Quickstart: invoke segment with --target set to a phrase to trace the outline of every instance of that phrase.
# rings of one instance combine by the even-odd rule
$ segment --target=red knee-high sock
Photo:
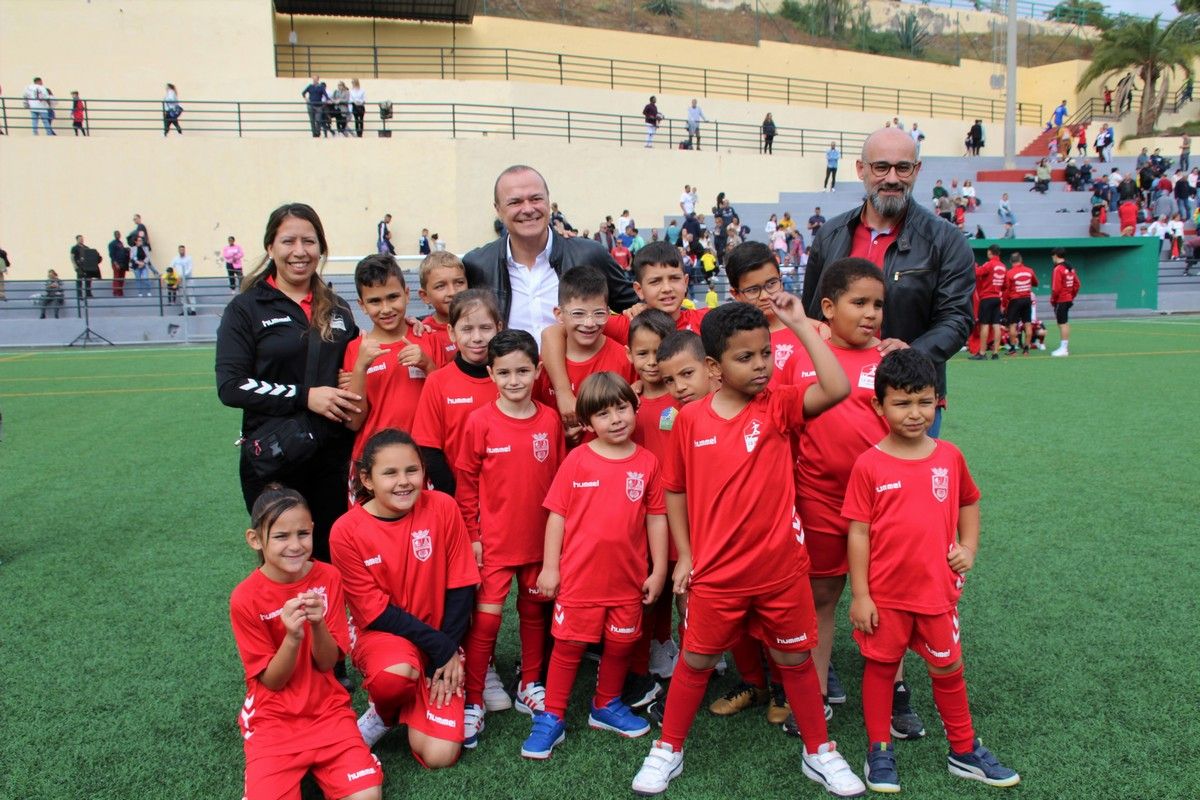
[[[417,690],[417,684],[415,679],[386,671],[382,671],[371,677],[365,684],[369,697],[381,719],[388,725],[395,725],[401,710],[412,700]]]
[[[952,750],[961,753],[972,750],[975,737],[968,701],[968,694],[961,664],[957,670],[949,674],[939,675],[931,671],[932,693],[937,708],[942,718]]]
[[[628,670],[635,674],[644,675],[649,672],[649,662],[651,643],[657,610],[654,606],[644,608],[641,634],[632,650],[631,656],[628,666]],[[610,643],[605,643],[606,653]]]
[[[640,640],[627,640],[617,641],[606,639],[599,666],[597,687],[593,700],[595,707],[602,708],[621,694],[634,650],[640,645]]]
[[[582,642],[557,640],[550,657],[549,668],[546,685],[546,710],[564,719],[570,695],[578,670],[586,649],[586,644]]]
[[[781,680],[792,713],[799,727],[806,752],[815,753],[820,746],[828,741],[828,736],[824,710],[824,705],[818,678],[811,657],[797,665],[779,665]]]
[[[518,597],[516,604],[519,621],[519,635],[521,647],[521,682],[527,684],[541,681],[546,655],[547,629],[545,609],[549,604],[540,602],[526,597]]]
[[[665,706],[661,741],[670,745],[678,752],[682,750],[684,742],[705,695],[709,679],[713,669],[698,670],[690,666],[682,655],[674,672],[669,688]]]
[[[671,628],[673,613],[673,597],[670,586],[666,586],[653,607],[654,613],[652,637],[656,642],[667,642],[671,637]]]
[[[863,716],[869,744],[891,741],[890,728],[893,704],[893,691],[898,662],[882,662],[867,659],[865,663],[862,685]]]
[[[752,636],[747,633],[734,645],[731,651],[735,665],[743,681],[758,688],[766,688],[766,679],[762,662],[762,644]]]
[[[464,642],[465,662],[465,702],[469,704],[482,705],[482,695],[488,666],[501,626],[501,615],[493,613],[476,610],[473,615],[471,627]]]

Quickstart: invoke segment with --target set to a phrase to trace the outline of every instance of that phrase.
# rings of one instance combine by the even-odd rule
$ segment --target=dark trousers
[[[169,130],[172,126],[177,130],[179,134],[183,134],[177,117],[171,117],[164,114],[163,119],[163,124],[164,136],[168,135]]]
[[[242,278],[242,271],[234,268],[233,264],[230,262],[226,262],[227,275],[229,282],[229,288],[236,291],[240,287]]]
[[[356,136],[362,138],[364,130],[365,105],[356,105],[352,106]]]
[[[833,168],[827,167],[824,180],[823,187],[834,188],[836,187],[836,182],[837,168]]]
[[[764,136],[763,147],[763,154],[769,154],[773,153],[773,142],[774,136]]]

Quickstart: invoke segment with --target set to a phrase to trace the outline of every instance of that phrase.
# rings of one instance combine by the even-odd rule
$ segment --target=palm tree
[[[1200,40],[1195,35],[1195,26],[1186,16],[1175,19],[1165,26],[1160,23],[1161,13],[1150,20],[1122,16],[1110,29],[1103,32],[1094,49],[1092,61],[1078,81],[1076,91],[1082,91],[1099,78],[1108,79],[1122,72],[1134,71],[1144,85],[1137,121],[1137,135],[1147,135],[1153,131],[1170,91],[1170,78],[1178,71],[1189,77],[1193,77],[1192,62],[1200,56]]]

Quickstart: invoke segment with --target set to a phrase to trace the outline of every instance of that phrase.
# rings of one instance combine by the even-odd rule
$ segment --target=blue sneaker
[[[893,708],[890,732],[893,738],[904,740],[914,740],[924,737],[926,733],[923,723],[918,714],[912,709],[910,701],[911,692],[907,684],[903,681],[894,683]]]
[[[901,791],[899,782],[894,749],[890,743],[884,742],[872,744],[869,749],[866,761],[864,765],[864,777],[867,788],[875,792],[884,793],[897,793]]]
[[[1020,783],[1020,777],[1017,772],[1001,764],[995,756],[977,739],[973,742],[973,750],[965,753],[950,752],[948,756],[948,767],[950,774],[967,779],[976,780],[995,787],[1010,787]]]
[[[549,712],[540,712],[534,715],[531,733],[522,746],[521,755],[526,758],[540,760],[548,759],[551,755],[554,748],[565,739],[565,722],[554,714]]]
[[[636,738],[646,734],[650,731],[650,724],[644,719],[638,716],[624,703],[619,698],[615,698],[602,708],[596,708],[593,703],[589,717],[589,726],[595,729],[613,731],[627,738]]]
[[[827,703],[830,705],[838,705],[843,704],[847,701],[847,696],[842,684],[832,665],[830,665],[827,672]]]

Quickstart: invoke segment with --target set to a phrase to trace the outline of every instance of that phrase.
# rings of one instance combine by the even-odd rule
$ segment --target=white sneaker
[[[829,741],[819,747],[817,753],[813,754],[804,751],[802,758],[802,770],[806,777],[823,785],[829,793],[839,797],[859,797],[866,794],[866,785],[855,775],[849,765],[836,749],[836,742]]]
[[[653,745],[632,783],[632,789],[635,794],[642,796],[655,796],[665,792],[671,780],[682,773],[683,752],[675,752],[672,746],[657,740]]]
[[[720,677],[724,676],[728,668],[728,663],[725,655],[723,653],[720,659],[715,666],[715,672]]]
[[[512,699],[505,690],[502,682],[492,663],[489,664],[485,679],[485,684],[483,692],[484,708],[488,711],[500,711],[507,710],[513,707]]]
[[[666,679],[672,676],[679,657],[679,649],[673,639],[669,639],[665,642],[652,641],[649,663],[649,672],[659,678]]]
[[[1051,357],[1065,357],[1069,355],[1068,351],[1060,347],[1050,353]]]
[[[465,706],[463,732],[464,736],[463,747],[469,749],[473,749],[477,746],[479,734],[485,729],[485,710],[480,705],[470,704]]]
[[[543,685],[537,682],[532,682],[528,684],[519,683],[515,705],[516,709],[520,712],[532,716],[545,710],[545,689]]]
[[[1043,351],[1046,350],[1046,345],[1042,342],[1038,342],[1036,346],[1039,351]]]
[[[367,710],[359,717],[357,724],[360,734],[369,748],[374,746],[383,736],[391,730],[390,726],[386,725],[377,712],[374,703],[370,703]]]

